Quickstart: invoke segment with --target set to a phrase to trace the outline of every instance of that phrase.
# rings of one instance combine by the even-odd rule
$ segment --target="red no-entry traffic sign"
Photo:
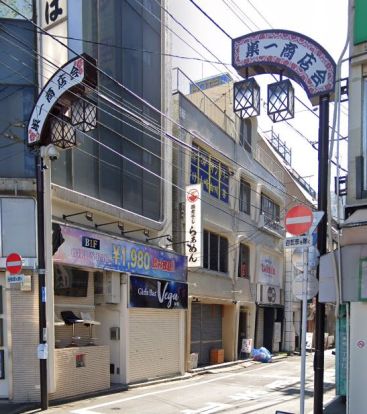
[[[287,213],[285,219],[285,223],[286,231],[290,233],[295,236],[297,236],[306,233],[310,228],[312,224],[313,220],[313,214],[311,209],[305,206],[301,205],[297,205],[290,209]]]
[[[17,274],[21,271],[22,267],[22,260],[21,256],[17,253],[12,253],[8,255],[6,259],[6,270],[11,274]]]

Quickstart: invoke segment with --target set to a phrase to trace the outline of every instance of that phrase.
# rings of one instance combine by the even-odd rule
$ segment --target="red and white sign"
[[[19,274],[22,268],[22,260],[21,256],[17,253],[12,253],[7,256],[6,261],[6,270],[11,274]]]
[[[312,210],[308,207],[301,205],[297,205],[289,210],[286,215],[285,220],[285,227],[287,232],[295,236],[298,236],[305,233],[310,229],[313,222],[313,215]]]
[[[202,216],[202,211],[201,203],[202,191],[201,184],[186,186],[186,231],[186,255],[188,258],[188,267],[192,268],[203,267],[203,252],[202,245],[203,241]]]

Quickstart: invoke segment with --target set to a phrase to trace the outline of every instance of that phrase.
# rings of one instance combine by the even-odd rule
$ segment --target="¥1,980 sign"
[[[185,282],[187,281],[187,258],[174,252],[165,250],[146,244],[123,239],[115,238],[100,234],[66,226],[59,224],[59,238],[61,242],[56,251],[53,257],[55,263],[59,263],[108,270],[133,273],[155,278]]]

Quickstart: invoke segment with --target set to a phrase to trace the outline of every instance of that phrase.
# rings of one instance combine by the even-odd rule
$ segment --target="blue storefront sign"
[[[122,272],[126,272],[139,274],[155,278],[185,282],[187,281],[187,258],[174,252],[165,250],[138,242],[110,237],[76,228],[57,224],[58,237],[59,242],[53,257],[55,263],[59,263],[92,268]]]
[[[130,276],[130,294],[129,307],[153,308],[170,309],[187,309],[188,303],[188,288],[186,283],[135,276]]]

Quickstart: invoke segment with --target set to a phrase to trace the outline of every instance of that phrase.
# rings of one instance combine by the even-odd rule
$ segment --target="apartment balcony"
[[[285,229],[281,224],[279,221],[271,219],[269,217],[262,213],[263,214],[260,214],[259,220],[258,227],[280,238],[285,238],[286,234]]]

